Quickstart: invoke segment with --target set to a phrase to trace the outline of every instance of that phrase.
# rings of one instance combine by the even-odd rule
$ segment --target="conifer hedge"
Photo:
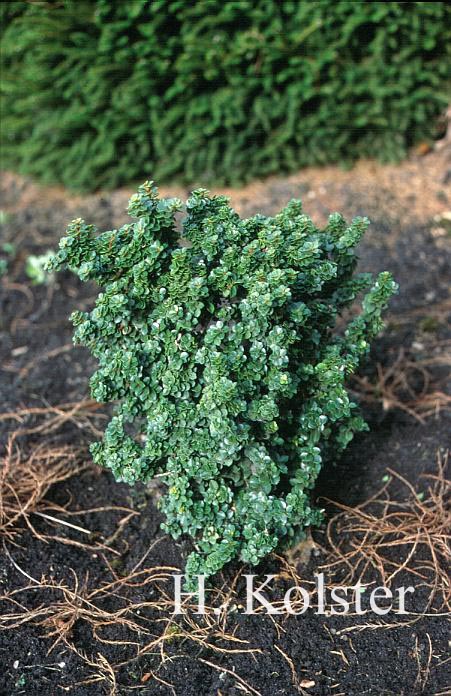
[[[79,191],[120,185],[150,174],[161,181],[176,178],[189,182],[237,183],[276,172],[292,171],[306,164],[353,160],[358,156],[377,156],[387,160],[401,157],[413,142],[436,136],[437,117],[448,101],[451,56],[450,7],[441,2],[376,2],[283,0],[120,0],[61,0],[50,2],[1,2],[2,23],[2,165],[35,176],[45,182],[59,182]]]

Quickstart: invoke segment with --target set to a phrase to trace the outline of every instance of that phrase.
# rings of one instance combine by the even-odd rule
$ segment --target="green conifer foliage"
[[[437,118],[449,102],[451,63],[451,7],[445,2],[378,2],[286,0],[62,0],[50,2],[1,2],[2,40],[2,165],[39,178],[45,183],[59,182],[74,190],[89,190],[115,186],[152,176],[160,181],[178,179],[191,183],[233,184],[279,172],[290,172],[308,164],[351,161],[358,157],[375,156],[387,161],[401,158],[412,143],[437,137]]]
[[[91,445],[94,462],[110,468],[119,481],[148,481],[158,474],[168,487],[160,503],[166,517],[164,529],[175,537],[186,533],[194,539],[196,551],[187,560],[187,574],[213,574],[235,557],[254,564],[280,544],[299,539],[306,527],[320,521],[320,512],[312,507],[309,495],[324,461],[336,460],[356,432],[366,427],[344,385],[368,351],[370,342],[382,327],[381,312],[397,286],[386,271],[372,284],[369,274],[354,275],[356,260],[354,249],[368,225],[367,218],[356,218],[349,226],[340,214],[331,215],[326,229],[318,230],[295,199],[274,218],[258,215],[242,221],[223,196],[212,196],[200,188],[188,198],[181,239],[177,233],[174,215],[183,206],[178,199],[160,199],[152,182],[146,182],[130,200],[128,211],[134,221],[120,229],[100,234],[80,219],[71,222],[49,269],[71,268],[82,280],[96,280],[103,288],[91,313],[74,312],[75,342],[89,347],[100,363],[91,380],[92,397],[101,402],[118,402],[102,442]],[[365,289],[361,313],[340,333],[334,329],[338,315]]]

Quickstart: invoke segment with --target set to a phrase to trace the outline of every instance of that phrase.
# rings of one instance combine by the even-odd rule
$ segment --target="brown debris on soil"
[[[48,507],[45,497],[51,486],[81,472],[84,466],[80,460],[80,452],[70,446],[51,447],[44,442],[37,445],[30,452],[24,453],[12,436],[8,442],[5,455],[0,462],[0,537],[12,542],[21,533],[21,524],[26,523],[33,532],[39,536],[33,526],[31,519],[31,514],[44,514]]]
[[[172,689],[172,685],[159,676],[159,669],[176,657],[167,653],[167,645],[190,643],[200,651],[206,651],[215,655],[252,654],[261,652],[260,648],[252,648],[247,640],[241,639],[225,628],[225,615],[207,604],[205,616],[193,618],[197,607],[192,598],[185,598],[182,603],[183,615],[173,617],[174,602],[166,586],[172,581],[173,574],[182,572],[177,567],[163,566],[139,568],[139,562],[134,570],[124,576],[119,576],[104,557],[111,578],[109,582],[98,585],[87,576],[81,579],[72,569],[72,582],[68,583],[44,577],[39,580],[32,577],[15,564],[20,573],[32,582],[0,595],[0,601],[6,608],[0,615],[0,629],[7,632],[28,624],[41,628],[43,637],[50,640],[49,655],[61,642],[86,665],[91,674],[79,685],[102,682],[111,696],[117,693],[116,676],[118,670],[129,665],[148,654],[158,657],[158,667],[142,676],[141,683],[160,682]],[[102,652],[89,652],[79,647],[74,637],[75,625],[86,624],[98,645],[108,646],[110,654],[116,658],[111,663]],[[25,605],[23,597],[31,593],[40,600],[38,605],[30,608]],[[220,588],[213,592],[214,603],[225,602],[229,599]],[[261,694],[236,673],[232,673],[236,682],[247,687],[254,694]],[[143,591],[150,596],[157,596],[154,600],[142,600]],[[207,662],[212,668],[220,668],[215,663]],[[130,655],[124,661],[124,650]],[[139,589],[139,598],[134,596]]]
[[[451,353],[418,360],[414,360],[408,357],[405,351],[401,348],[395,360],[388,366],[383,366],[379,362],[376,366],[376,378],[373,382],[366,376],[354,375],[352,381],[352,390],[359,401],[371,404],[381,404],[384,412],[396,407],[403,411],[423,424],[428,417],[439,414],[441,410],[451,409],[451,395],[444,392],[441,386],[441,380],[432,374],[430,369],[439,366],[451,367]]]
[[[58,431],[67,423],[73,424],[80,430],[86,430],[95,437],[101,437],[102,433],[95,425],[95,420],[105,418],[104,414],[98,413],[102,408],[102,404],[90,399],[44,407],[29,407],[7,412],[0,413],[0,421],[11,421],[24,425],[30,419],[36,419],[37,423],[26,426],[14,431],[11,436],[13,441],[20,437],[33,434],[49,435]]]
[[[449,576],[449,567],[451,560],[451,481],[446,478],[449,454],[438,451],[437,456],[437,473],[422,477],[428,484],[425,491],[417,491],[409,481],[395,471],[388,469],[387,481],[379,492],[361,505],[353,507],[337,503],[332,503],[341,511],[329,520],[326,533],[328,556],[324,569],[335,574],[339,570],[343,570],[342,584],[351,586],[358,578],[364,584],[369,575],[379,577],[381,585],[390,588],[400,573],[416,576],[417,585],[427,587],[429,598],[423,612],[428,611],[436,599],[435,610],[439,612],[451,611],[451,584]],[[402,503],[390,496],[390,488],[395,479],[408,490],[408,496]]]

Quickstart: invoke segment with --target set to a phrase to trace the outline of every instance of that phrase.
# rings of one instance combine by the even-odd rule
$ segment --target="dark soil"
[[[135,661],[136,646],[99,642],[82,616],[69,633],[78,655],[63,643],[45,636],[45,627],[27,622],[0,634],[0,694],[37,696],[117,694],[238,695],[245,693],[265,696],[307,694],[318,696],[400,696],[445,694],[451,682],[446,660],[449,638],[445,616],[430,609],[423,617],[427,594],[415,576],[401,573],[396,584],[416,585],[415,594],[406,601],[410,615],[321,616],[310,611],[301,616],[284,616],[228,614],[226,629],[259,653],[223,653],[185,638],[166,642],[163,664],[158,647]],[[41,253],[55,246],[69,219],[81,216],[105,229],[123,222],[112,195],[68,202],[43,198],[26,204],[27,184],[9,180],[3,191],[6,218],[0,243],[11,242],[16,249],[4,254],[9,270],[3,278],[0,311],[2,412],[33,406],[55,405],[88,398],[88,380],[95,363],[83,348],[59,349],[71,343],[72,328],[67,316],[74,310],[91,306],[96,287],[82,284],[69,273],[61,273],[52,284],[33,286],[24,274],[24,261],[30,253]],[[434,223],[418,225],[397,210],[395,194],[387,204],[387,191],[369,191],[366,198],[348,179],[342,190],[341,212],[348,216],[366,213],[373,222],[361,249],[361,270],[391,270],[402,289],[390,306],[386,331],[376,342],[365,373],[374,380],[376,364],[391,366],[401,350],[413,361],[449,355],[451,254],[447,235],[430,233]],[[181,569],[190,546],[186,540],[176,542],[161,533],[154,489],[117,484],[108,472],[91,469],[52,488],[47,498],[75,510],[121,505],[139,512],[121,529],[113,545],[119,556],[84,548],[40,540],[25,527],[16,545],[8,544],[0,562],[0,595],[29,584],[22,570],[38,581],[43,577],[74,586],[74,572],[89,590],[131,571],[158,538],[145,561],[145,566],[175,566]],[[442,409],[422,423],[401,409],[375,403],[361,405],[372,429],[356,438],[338,464],[323,471],[314,494],[330,518],[335,508],[322,498],[357,506],[378,491],[388,468],[400,473],[418,490],[424,490],[423,474],[436,472],[437,450],[450,448],[451,415]],[[122,513],[113,511],[85,513],[67,519],[95,533],[95,540],[107,540],[116,530]],[[323,528],[313,533],[320,547],[297,572],[307,583],[329,556]],[[266,209],[274,211],[300,192],[294,185],[280,181],[267,187]],[[51,443],[87,445],[94,436],[70,423],[60,431],[46,436]],[[61,594],[33,589],[16,597],[25,609],[51,605]],[[38,531],[85,542],[78,532],[37,517],[32,521]],[[451,381],[447,366],[430,367],[433,378],[443,393],[450,393]],[[281,561],[272,557],[256,569],[243,569],[260,577],[280,571]],[[126,597],[134,601],[149,601],[150,586],[127,588]],[[9,431],[32,424],[0,419],[0,436],[5,444]],[[147,615],[153,635],[160,635],[163,614],[155,609]],[[43,435],[27,434],[17,440],[26,452],[42,441]],[[113,642],[128,635],[113,627],[106,628],[102,636]],[[104,597],[102,607],[112,611],[122,605],[118,597]],[[394,483],[391,494],[400,502],[409,494],[405,487]],[[278,578],[271,600],[280,596],[290,581]],[[230,583],[239,566],[233,566],[216,583]],[[109,678],[102,659],[113,665],[127,662]],[[237,647],[217,637],[210,641],[216,648]],[[257,212],[251,202],[240,207],[243,214]],[[1,614],[18,610],[5,601]],[[242,580],[235,593],[244,602]],[[404,558],[402,548],[393,551],[393,558]],[[144,646],[151,638],[143,634],[137,641]],[[305,210],[314,216],[306,199]],[[376,571],[371,579],[380,585]],[[88,682],[97,673],[100,679]]]

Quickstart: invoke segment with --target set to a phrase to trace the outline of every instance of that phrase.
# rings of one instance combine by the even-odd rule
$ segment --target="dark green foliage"
[[[389,273],[382,273],[363,299],[362,312],[339,334],[334,328],[338,315],[372,282],[369,274],[354,275],[355,249],[369,222],[357,217],[349,227],[339,214],[332,215],[326,228],[320,232],[295,200],[273,219],[260,215],[242,221],[223,197],[212,197],[202,188],[188,199],[180,244],[173,220],[182,203],[176,199],[161,200],[151,182],[145,183],[131,200],[128,211],[136,221],[117,230],[97,235],[96,229],[79,219],[72,222],[49,269],[70,268],[83,280],[96,280],[103,288],[91,313],[75,312],[75,341],[89,347],[100,363],[91,380],[92,397],[102,402],[117,401],[115,414],[107,427],[103,441],[91,446],[95,462],[111,468],[116,477],[129,483],[158,476],[168,485],[161,506],[166,515],[165,529],[175,537],[183,533],[193,536],[197,551],[188,558],[187,573],[213,573],[236,556],[254,565],[280,543],[296,540],[307,526],[318,522],[321,513],[313,508],[308,498],[324,460],[336,459],[357,431],[366,428],[343,384],[369,349],[369,342],[382,327],[381,312],[396,287]]]
[[[313,2],[302,0],[198,0],[192,3],[185,0],[63,0],[38,3],[1,3],[6,28],[3,43],[3,165],[38,177],[45,182],[60,182],[73,189],[112,187],[150,175],[162,180],[176,177],[191,182],[236,183],[314,163],[349,162],[359,156],[376,156],[385,160],[401,158],[410,144],[436,135],[436,118],[449,100],[451,44],[451,11],[445,2]]]

